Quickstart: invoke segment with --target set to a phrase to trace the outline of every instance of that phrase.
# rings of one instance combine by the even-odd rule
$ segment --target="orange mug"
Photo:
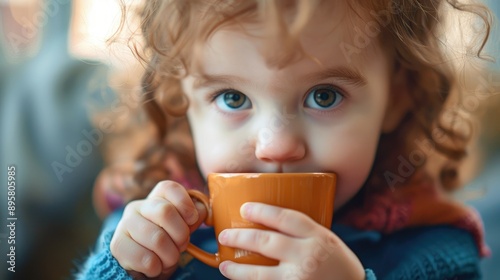
[[[214,227],[216,237],[225,229],[232,228],[245,228],[270,229],[261,225],[250,222],[242,218],[240,214],[240,207],[246,202],[260,202],[299,211],[307,215],[323,226],[330,228],[333,214],[336,182],[336,175],[331,173],[214,173],[208,175],[208,185],[210,198],[197,190],[188,190],[190,196],[199,200],[207,207],[208,213],[205,224]],[[189,242],[187,250],[191,255],[209,266],[216,267],[223,261],[230,260],[240,263],[263,265],[277,265],[278,261],[256,253],[229,247],[218,244],[218,252],[214,254],[202,250]]]

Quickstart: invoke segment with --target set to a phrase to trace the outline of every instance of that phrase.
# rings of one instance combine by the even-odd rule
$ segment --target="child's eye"
[[[248,109],[252,107],[252,105],[250,101],[245,94],[235,90],[227,90],[217,95],[214,100],[217,107],[218,107],[222,110],[226,111],[243,110]]]
[[[323,110],[326,109],[330,109],[339,105],[342,101],[344,97],[340,91],[332,86],[326,85],[319,85],[310,90],[305,100],[304,105],[310,108]]]

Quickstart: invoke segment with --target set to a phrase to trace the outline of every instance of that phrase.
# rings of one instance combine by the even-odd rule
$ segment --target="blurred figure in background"
[[[104,132],[101,127],[92,126],[87,110],[89,99],[111,92],[107,86],[107,67],[94,61],[77,59],[69,54],[68,47],[70,25],[73,2],[68,0],[1,0],[0,5],[0,78],[1,163],[0,242],[0,279],[62,279],[71,277],[71,270],[75,267],[74,259],[86,255],[97,233],[100,224],[91,204],[91,189],[97,173],[102,167],[102,157],[100,151]],[[15,212],[15,273],[8,270],[11,265],[5,261],[11,245],[7,244],[8,236],[12,234],[6,226],[7,216],[7,167],[12,165],[16,167]]]

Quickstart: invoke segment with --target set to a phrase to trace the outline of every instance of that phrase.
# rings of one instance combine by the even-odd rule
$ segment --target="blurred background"
[[[16,273],[8,272],[6,262],[8,229],[5,225],[7,218],[7,188],[1,187],[0,218],[0,279],[71,279],[78,266],[89,253],[97,237],[101,223],[94,211],[91,199],[93,182],[109,157],[104,148],[111,126],[120,122],[128,110],[97,123],[94,117],[101,110],[120,103],[113,90],[121,83],[127,84],[126,77],[110,88],[111,70],[119,67],[131,57],[124,46],[108,49],[105,42],[119,22],[120,10],[116,0],[0,0],[0,125],[1,183],[5,186],[7,166],[16,165]],[[492,70],[475,80],[469,105],[479,116],[478,126],[479,136],[471,158],[465,166],[468,184],[463,197],[480,211],[484,218],[488,242],[493,250],[493,256],[482,263],[485,279],[495,279],[500,273],[500,220],[500,125],[500,77]],[[492,54],[500,54],[500,29],[496,25],[486,51]],[[489,5],[500,15],[500,1],[490,0]],[[500,60],[490,68],[500,70]],[[135,106],[124,102],[123,106]]]
[[[100,228],[100,222],[90,202],[93,183],[105,160],[102,152],[103,138],[110,124],[98,125],[92,122],[92,113],[108,105],[116,99],[108,85],[109,68],[112,63],[106,53],[105,42],[120,19],[118,1],[84,0],[79,1],[61,0],[0,0],[0,78],[2,182],[5,187],[7,166],[16,166],[16,264],[16,273],[7,272],[7,251],[6,202],[7,188],[1,188],[0,271],[0,279],[72,279],[72,273],[90,252]]]

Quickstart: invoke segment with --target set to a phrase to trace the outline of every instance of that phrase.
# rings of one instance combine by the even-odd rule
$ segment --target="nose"
[[[288,162],[297,161],[305,157],[306,151],[306,147],[304,140],[290,132],[284,131],[274,132],[270,130],[263,130],[259,131],[256,143],[255,154],[258,159],[267,162],[283,163]]]

